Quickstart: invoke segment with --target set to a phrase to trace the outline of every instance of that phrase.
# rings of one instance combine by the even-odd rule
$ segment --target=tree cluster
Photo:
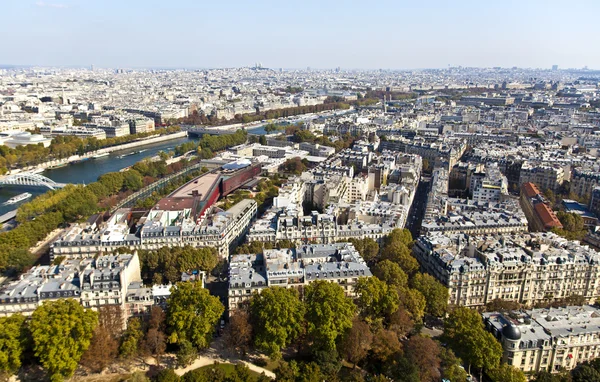
[[[163,247],[157,250],[144,250],[138,251],[141,265],[142,279],[148,284],[158,284],[175,283],[179,281],[183,272],[204,271],[208,273],[213,270],[219,261],[217,250],[212,247],[199,247],[185,246],[183,247]]]
[[[213,158],[216,152],[235,146],[246,143],[248,134],[245,130],[239,129],[234,134],[215,135],[204,135],[198,142],[187,142],[180,145],[175,148],[175,152],[177,155],[181,155],[187,152],[196,150],[201,159],[208,159]]]
[[[90,310],[85,310],[77,301],[69,299],[46,302],[35,310],[29,320],[19,314],[15,314],[9,317],[0,318],[0,373],[7,375],[15,374],[24,362],[34,362],[43,367],[51,381],[61,381],[73,375],[83,354],[89,348],[98,320],[98,314]]]
[[[300,157],[295,157],[286,160],[281,166],[281,170],[286,173],[295,175],[299,175],[307,169],[306,163],[308,163],[305,158],[303,161]]]
[[[563,229],[554,229],[553,231],[559,235],[564,237],[570,240],[582,240],[586,234],[587,230],[584,226],[584,222],[582,217],[578,214],[574,213],[570,213],[562,211],[555,212],[557,217],[560,221],[563,226]]]
[[[19,206],[16,219],[19,224],[15,229],[0,233],[0,271],[9,271],[20,272],[32,265],[35,259],[28,249],[44,238],[51,232],[66,223],[76,222],[113,205],[119,200],[153,182],[160,178],[181,170],[184,163],[175,163],[167,166],[164,161],[154,161],[144,160],[137,163],[129,170],[122,172],[114,172],[101,175],[97,181],[86,186],[82,185],[70,185],[58,190],[53,190],[38,196],[32,200]],[[146,202],[152,202],[150,206],[154,205],[160,196],[175,189],[181,181],[190,181],[195,172],[166,186],[159,192],[154,193]]]
[[[247,307],[236,311],[224,334],[229,347],[244,355],[252,346],[278,360],[284,352],[296,351],[296,361],[281,365],[277,372],[278,380],[288,381],[313,380],[338,380],[343,360],[360,367],[372,377],[391,378],[395,380],[426,381],[438,381],[441,375],[453,375],[464,376],[464,370],[460,369],[460,361],[451,352],[444,350],[433,340],[414,334],[414,328],[426,312],[435,315],[445,315],[448,296],[447,289],[430,276],[418,273],[409,249],[412,244],[412,237],[407,230],[394,230],[386,239],[382,249],[372,239],[352,240],[356,248],[372,266],[374,277],[359,278],[354,290],[355,298],[347,297],[343,286],[325,281],[316,281],[299,290],[272,286],[251,297]],[[262,243],[250,243],[240,250],[249,253],[258,253],[264,249]]]

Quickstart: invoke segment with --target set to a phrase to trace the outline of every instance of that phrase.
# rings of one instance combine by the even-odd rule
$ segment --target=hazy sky
[[[251,66],[257,61],[270,68],[355,68],[370,69],[440,68],[448,65],[522,67],[584,67],[600,69],[600,30],[598,26],[600,0],[476,0],[470,1],[416,0],[344,1],[322,0],[211,0],[0,0],[0,64],[60,66],[65,65],[107,67],[186,67],[197,68]]]

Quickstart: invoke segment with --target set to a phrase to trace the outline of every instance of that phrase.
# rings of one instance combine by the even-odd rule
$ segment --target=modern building
[[[561,203],[566,213],[573,213],[580,216],[583,220],[584,226],[589,227],[593,227],[598,225],[598,220],[597,216],[593,212],[589,211],[586,205],[570,199],[563,199]]]
[[[497,163],[487,163],[483,172],[477,172],[472,174],[470,178],[470,184],[469,189],[472,195],[472,199],[475,201],[484,203],[489,202],[500,202],[507,198],[508,194],[508,179],[501,173]]]
[[[114,250],[120,247],[126,247],[133,251],[137,249],[156,249],[166,246],[178,246],[211,247],[216,248],[222,257],[227,258],[230,249],[241,240],[254,220],[257,212],[257,202],[252,199],[243,200],[225,211],[213,205],[220,196],[225,196],[249,180],[260,171],[260,167],[248,166],[242,169],[213,171],[192,180],[162,199],[149,211],[141,216],[134,216],[134,210],[127,208],[118,209],[106,222],[93,227],[88,224],[75,224],[68,228],[51,244],[50,257],[63,256],[74,258],[89,257],[95,254]]]

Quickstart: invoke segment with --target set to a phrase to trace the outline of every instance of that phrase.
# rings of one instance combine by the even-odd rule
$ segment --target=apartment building
[[[42,302],[68,298],[77,299],[85,308],[96,308],[106,305],[118,305],[125,309],[128,288],[134,283],[141,283],[140,263],[138,255],[135,251],[133,254],[105,255],[96,258],[76,259],[66,259],[60,265],[36,266],[21,276],[19,280],[7,283],[0,287],[0,316],[8,316],[15,313],[30,315]]]
[[[592,192],[596,187],[600,186],[600,172],[594,169],[588,168],[574,168],[571,173],[571,186],[570,190],[576,194],[580,198],[591,199]]]
[[[198,207],[192,202],[178,202],[171,200],[170,203],[180,203],[177,209],[171,208],[155,209],[149,212],[147,216],[139,221],[135,233],[131,233],[132,227],[132,211],[128,209],[121,209],[116,211],[107,222],[96,228],[90,227],[85,224],[77,224],[70,227],[55,241],[51,245],[51,257],[64,256],[68,258],[86,258],[98,253],[113,251],[118,248],[125,247],[131,250],[142,249],[150,250],[160,248],[164,246],[177,246],[212,247],[217,249],[221,257],[227,258],[231,247],[237,243],[247,231],[257,212],[257,203],[253,200],[247,199],[241,201],[226,211],[212,211],[198,221],[192,219],[193,215],[191,209]]]
[[[493,312],[483,313],[486,329],[492,333],[500,342],[503,348],[503,361],[527,373],[535,373],[542,371],[554,373],[564,370],[571,370],[581,363],[600,357],[600,309],[592,306],[567,306],[567,307],[504,312]]]
[[[529,306],[539,303],[546,303],[576,295],[583,297],[587,303],[594,303],[600,295],[600,254],[594,250],[577,242],[571,242],[552,233],[526,233],[475,237],[462,234],[450,234],[435,233],[418,238],[413,247],[413,253],[419,262],[422,270],[432,275],[449,288],[449,304],[471,307],[480,307],[497,298],[516,302]]]
[[[526,183],[533,183],[543,190],[551,190],[556,193],[562,185],[565,179],[565,173],[564,168],[557,164],[536,163],[529,161],[525,161],[521,167],[519,181],[519,185]]]
[[[337,243],[333,244],[312,244],[290,249],[280,249],[264,250],[263,253],[235,255],[231,257],[229,269],[228,306],[230,312],[234,310],[264,288],[275,286],[299,289],[317,280],[322,280],[336,283],[342,286],[347,296],[354,296],[354,287],[359,277],[368,277],[372,275],[368,267],[358,252],[351,243]]]

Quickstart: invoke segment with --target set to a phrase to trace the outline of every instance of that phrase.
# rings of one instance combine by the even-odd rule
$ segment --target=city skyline
[[[510,1],[500,4],[482,4],[466,0],[451,6],[439,0],[423,5],[408,2],[380,2],[376,5],[306,2],[299,6],[262,1],[249,4],[235,1],[225,4],[198,4],[184,0],[167,5],[157,1],[127,3],[68,0],[57,2],[6,0],[3,7],[9,18],[0,28],[5,36],[14,36],[6,41],[0,59],[2,65],[80,67],[115,68],[193,68],[248,67],[260,62],[264,67],[294,69],[324,69],[340,67],[348,70],[445,68],[449,66],[549,68],[556,64],[560,68],[600,68],[600,54],[589,48],[586,36],[593,36],[593,16],[600,6],[590,1],[574,3],[529,1],[525,4]]]

